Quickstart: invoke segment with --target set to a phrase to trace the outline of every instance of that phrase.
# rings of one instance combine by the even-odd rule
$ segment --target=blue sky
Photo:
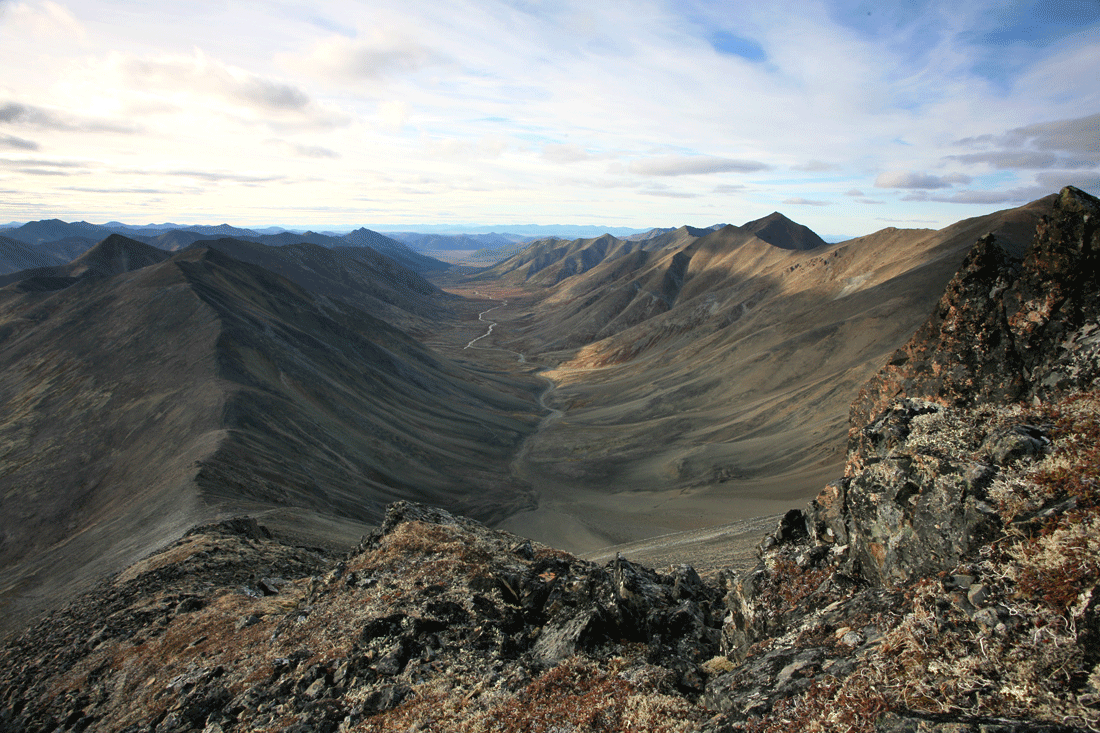
[[[729,2],[433,0],[432,4],[379,1],[180,2],[0,0],[0,222],[47,218],[338,228],[416,229],[417,225],[597,224],[640,227],[742,223],[778,210],[824,234],[864,234],[887,226],[934,227],[1032,200],[1070,183],[1100,193],[1100,1],[1005,2],[803,2],[779,10]]]

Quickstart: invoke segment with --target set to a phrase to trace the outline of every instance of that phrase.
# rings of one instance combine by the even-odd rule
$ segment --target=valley
[[[708,565],[682,534],[708,527],[734,545],[756,535],[741,532],[744,521],[780,514],[805,502],[842,471],[851,397],[923,320],[977,236],[991,230],[1006,247],[1022,252],[1039,217],[1050,208],[1050,198],[1028,206],[962,222],[943,230],[889,230],[835,245],[821,243],[781,215],[715,231],[686,227],[643,241],[620,241],[608,236],[587,240],[539,242],[488,270],[463,277],[437,275],[433,280],[446,291],[464,298],[462,326],[434,333],[429,343],[438,351],[524,379],[539,378],[553,383],[539,401],[547,413],[510,463],[514,480],[530,487],[538,505],[503,518],[496,526],[575,553],[596,555],[607,546],[629,545],[643,561],[660,555],[671,542],[693,563]]]
[[[832,246],[778,213],[742,226],[659,230],[649,237],[540,240],[490,268],[444,270],[404,252],[402,263],[354,241],[377,243],[379,236],[362,229],[343,239],[294,242],[288,237],[160,234],[160,242],[186,242],[173,251],[114,233],[68,262],[0,275],[0,356],[8,377],[1,389],[0,600],[9,626],[119,570],[197,523],[248,513],[294,542],[337,549],[351,546],[399,498],[430,503],[566,551],[596,557],[617,546],[643,562],[677,558],[707,569],[751,556],[759,521],[803,504],[842,471],[849,406],[858,389],[922,322],[977,236],[992,231],[1008,249],[1023,250],[1050,198],[940,230],[887,230]]]
[[[579,730],[853,730],[865,733],[972,730],[1078,732],[1095,729],[1097,660],[1097,380],[1100,376],[1097,199],[1069,186],[1056,196],[938,230],[888,230],[835,245],[793,246],[806,232],[774,214],[763,225],[675,231],[626,243],[607,238],[540,243],[486,271],[420,275],[367,253],[333,253],[308,243],[271,246],[228,239],[200,241],[173,254],[113,234],[70,263],[17,272],[0,291],[0,452],[0,659],[0,728],[15,730],[531,730],[551,719]],[[407,332],[380,316],[397,313]]]

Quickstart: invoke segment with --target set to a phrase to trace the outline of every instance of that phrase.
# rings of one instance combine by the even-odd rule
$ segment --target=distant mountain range
[[[57,219],[30,222],[16,227],[0,230],[4,238],[28,245],[44,259],[42,266],[67,263],[114,233],[165,251],[177,251],[200,241],[210,241],[226,237],[274,246],[309,243],[328,248],[368,246],[408,268],[421,273],[448,269],[450,264],[424,255],[403,243],[367,229],[359,229],[341,236],[312,232],[296,233],[279,230],[264,229],[265,233],[226,225],[175,227],[171,225],[158,225],[147,227],[135,227],[114,222],[104,225],[82,222],[68,223]],[[32,255],[8,246],[0,250],[0,275],[26,268],[25,264]]]

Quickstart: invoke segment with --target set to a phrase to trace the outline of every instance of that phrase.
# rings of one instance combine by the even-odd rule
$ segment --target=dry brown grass
[[[426,686],[411,700],[392,710],[365,720],[353,730],[371,733],[396,730],[451,731],[458,733],[551,733],[568,731],[599,733],[630,733],[636,731],[655,733],[684,733],[695,728],[707,714],[681,698],[662,694],[656,689],[661,676],[651,668],[639,668],[641,663],[619,657],[600,663],[574,657],[543,673],[515,693],[478,685],[468,690]]]

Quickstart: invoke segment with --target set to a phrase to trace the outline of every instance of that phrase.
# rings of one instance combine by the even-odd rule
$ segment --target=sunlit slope
[[[711,517],[711,524],[748,516],[814,495],[824,477],[835,475],[842,460],[848,407],[857,389],[927,316],[968,249],[980,235],[993,230],[1011,250],[1027,246],[1038,218],[1050,208],[1049,198],[1021,208],[964,221],[940,231],[891,229],[840,244],[801,251],[776,247],[735,226],[719,230],[677,249],[656,251],[604,263],[579,276],[563,280],[529,318],[517,318],[513,346],[535,360],[561,364],[547,375],[560,385],[553,398],[567,413],[534,440],[525,458],[548,504],[558,492],[589,492],[620,496],[624,508],[632,501],[656,514],[659,529],[676,529]],[[646,530],[617,530],[612,511],[600,530],[606,538],[624,541]],[[659,502],[643,499],[642,494],[662,497]]]

